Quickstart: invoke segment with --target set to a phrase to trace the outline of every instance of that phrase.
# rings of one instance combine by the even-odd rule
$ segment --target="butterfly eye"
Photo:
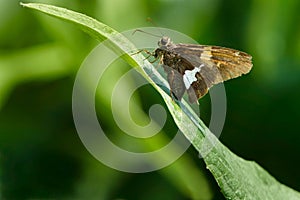
[[[167,41],[163,38],[161,41],[161,45],[165,46],[167,43]]]
[[[158,43],[159,46],[166,46],[170,44],[170,38],[168,37],[163,37]]]

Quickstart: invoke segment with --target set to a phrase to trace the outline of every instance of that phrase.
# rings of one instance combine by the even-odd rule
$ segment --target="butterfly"
[[[190,103],[198,103],[198,99],[204,96],[212,86],[227,80],[235,78],[248,73],[251,69],[253,65],[252,62],[252,56],[244,52],[228,48],[217,46],[190,44],[174,44],[169,37],[163,36],[158,43],[158,47],[152,55],[163,65],[164,70],[167,74],[167,78],[170,88],[171,96],[173,96],[180,101],[187,90]]]

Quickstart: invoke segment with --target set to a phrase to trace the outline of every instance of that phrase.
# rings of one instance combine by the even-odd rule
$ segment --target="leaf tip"
[[[20,5],[24,7],[26,7],[26,3],[20,2]]]

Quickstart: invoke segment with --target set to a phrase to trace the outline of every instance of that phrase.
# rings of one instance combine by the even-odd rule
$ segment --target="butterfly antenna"
[[[161,36],[151,33],[144,31],[140,29],[136,29],[132,34],[133,35],[137,32],[141,32],[152,36],[161,38]]]
[[[147,21],[151,23],[152,25],[158,29],[161,35],[162,38],[164,36],[163,32],[159,26],[151,19],[153,18],[147,17]]]

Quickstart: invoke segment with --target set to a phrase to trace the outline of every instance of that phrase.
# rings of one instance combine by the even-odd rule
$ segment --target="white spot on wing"
[[[200,72],[202,66],[204,66],[203,64],[198,67],[196,67],[192,70],[186,70],[184,75],[183,76],[183,81],[186,88],[187,89],[189,89],[190,88],[192,83],[195,81],[197,81],[196,74],[198,72]]]

